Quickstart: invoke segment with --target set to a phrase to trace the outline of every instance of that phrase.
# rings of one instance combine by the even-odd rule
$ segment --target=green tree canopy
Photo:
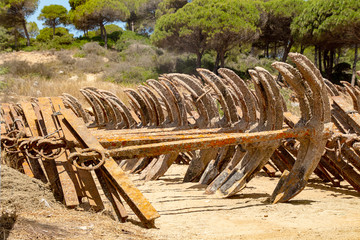
[[[335,49],[346,46],[352,46],[360,43],[360,1],[354,0],[334,0],[330,1],[324,0],[311,0],[308,1],[304,10],[294,21],[291,26],[292,33],[303,43],[315,45],[318,47],[319,53],[323,52],[323,64],[326,71],[326,76],[331,79]],[[321,70],[321,54],[319,54],[319,67]]]
[[[181,8],[187,4],[189,2],[186,0],[164,0],[160,2],[156,11],[156,18],[158,18],[165,14],[174,13]]]
[[[222,67],[228,50],[237,45],[254,40],[258,36],[259,30],[257,26],[259,19],[259,12],[254,1],[248,0],[211,0],[194,0],[178,10],[174,13],[169,13],[162,16],[157,21],[153,35],[151,36],[153,43],[161,47],[166,47],[174,50],[191,52],[197,54],[197,66],[201,66],[201,59],[204,51],[211,49],[215,50],[217,54],[216,68],[220,60]]]
[[[124,1],[114,0],[88,0],[81,4],[77,5],[72,3],[75,7],[75,8],[71,14],[71,18],[75,26],[78,27],[90,29],[94,28],[95,26],[99,26],[102,34],[101,35],[104,39],[105,43],[105,47],[107,47],[107,34],[104,25],[116,21],[125,21],[129,17],[130,13]]]
[[[158,7],[158,4],[163,0],[139,0],[137,5],[132,7],[130,12],[131,12],[130,16],[127,20],[127,29],[138,33],[147,34],[152,32],[154,28],[156,19],[155,14],[156,11]]]
[[[39,33],[39,29],[36,23],[37,22],[28,22],[27,26],[28,32],[31,38],[36,38],[36,37]]]
[[[25,35],[27,39],[27,44],[29,47],[30,43],[30,37],[27,30],[26,23],[26,18],[33,14],[37,8],[38,6],[38,0],[2,0],[1,3],[1,8],[0,21],[2,25],[6,25],[14,27],[20,25],[23,27]]]
[[[327,49],[332,49],[342,45],[358,43],[360,40],[360,1],[354,0],[334,0],[330,1],[324,0],[310,0],[302,13],[295,19],[291,26],[292,32],[301,40],[308,43],[316,43]]]
[[[293,20],[296,17],[303,11],[306,2],[303,0],[269,0],[263,4],[264,9],[261,27],[261,35],[259,40],[260,44],[266,48],[266,54],[269,58],[269,46],[272,42],[275,50],[277,46],[284,46],[283,61],[287,61],[286,60],[288,53],[294,42],[290,27]],[[276,51],[274,51],[274,55],[277,55]]]
[[[13,37],[8,30],[4,27],[0,26],[0,50],[3,50],[7,48],[8,46],[9,48],[10,42],[12,42],[13,38]]]
[[[56,28],[55,36],[51,35],[53,34],[53,29],[48,27],[47,27],[40,30],[40,34],[36,37],[36,40],[40,42],[49,42],[51,41],[56,43],[57,44],[70,44],[73,40],[73,34],[70,34],[67,28],[61,27]]]
[[[55,29],[58,25],[67,23],[67,16],[68,12],[66,8],[64,6],[60,5],[52,4],[53,5],[44,6],[38,18],[40,20],[46,21],[43,24],[50,27],[53,29],[53,35],[55,35]]]

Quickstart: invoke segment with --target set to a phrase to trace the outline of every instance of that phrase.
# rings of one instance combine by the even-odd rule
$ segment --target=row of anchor
[[[74,96],[63,94],[62,101],[58,98],[41,98],[19,104],[2,104],[2,147],[16,158],[16,167],[22,166],[26,174],[51,182],[47,168],[51,161],[53,179],[57,179],[57,192],[66,200],[70,195],[86,197],[93,208],[104,209],[99,202],[109,202],[116,217],[123,221],[128,216],[120,200],[120,195],[144,223],[152,223],[158,214],[126,176],[121,169],[139,174],[143,180],[155,180],[164,175],[173,163],[190,164],[183,180],[207,184],[206,193],[211,194],[216,192],[225,198],[237,194],[262,168],[272,177],[278,169],[282,175],[271,197],[272,202],[285,202],[301,192],[313,172],[324,181],[331,182],[336,186],[344,179],[360,192],[359,124],[357,109],[360,105],[360,89],[345,84],[346,89],[335,85],[324,79],[314,64],[301,54],[290,53],[289,57],[297,67],[277,61],[271,65],[279,71],[283,78],[296,95],[299,103],[301,114],[299,118],[287,112],[285,102],[280,92],[278,84],[269,72],[259,67],[249,71],[253,89],[230,69],[218,69],[219,76],[205,69],[198,69],[198,76],[179,74],[165,74],[157,80],[149,80],[135,90],[127,88],[128,103],[123,102],[111,92],[92,88],[80,89],[91,109],[86,109]],[[345,102],[346,96],[353,98],[353,107]],[[103,195],[97,203],[93,202],[94,194]],[[61,171],[61,166],[66,169],[67,179]],[[100,184],[87,184],[88,181]],[[90,197],[88,187],[92,192]]]

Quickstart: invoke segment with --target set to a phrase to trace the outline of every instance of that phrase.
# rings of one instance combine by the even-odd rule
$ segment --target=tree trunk
[[[53,39],[55,35],[55,25],[53,25]]]
[[[332,76],[333,68],[334,58],[334,54],[335,54],[334,50],[330,50],[329,60],[328,65],[328,71],[327,76],[328,74],[328,79],[331,80]]]
[[[324,50],[323,57],[323,64],[325,73],[327,74],[328,68],[328,50]]]
[[[25,20],[21,23],[23,23],[23,26],[27,41],[27,46],[30,46],[30,39],[26,26],[26,21]]]
[[[318,49],[319,57],[318,61],[319,59],[319,71],[322,72],[322,58],[321,51],[321,47],[319,47]]]
[[[304,52],[306,48],[306,46],[301,45],[300,48],[300,53],[303,54],[304,54]]]
[[[318,69],[318,48],[315,44],[314,53],[314,59],[315,65]]]
[[[197,68],[201,68],[201,61],[203,53],[204,52],[197,52],[196,55],[197,55],[196,66]]]
[[[338,48],[337,51],[337,56],[334,62],[334,66],[335,65],[339,64],[341,52],[341,48]]]
[[[223,68],[225,67],[225,52],[220,53],[220,57],[219,55],[220,59],[220,67]]]
[[[217,53],[215,62],[213,72],[216,73],[218,68],[220,57],[219,58],[219,53]]]
[[[100,22],[100,29],[101,35],[101,39],[104,40],[103,26],[102,22],[101,24]]]
[[[16,30],[14,33],[14,46],[17,51],[18,49],[18,35]]]
[[[286,46],[285,45],[284,53],[282,59],[283,62],[286,62],[288,55],[292,46],[294,42],[293,42],[292,38],[290,38]]]
[[[353,86],[355,85],[356,77],[356,66],[358,58],[358,46],[356,43],[355,47],[354,62],[353,61],[352,76],[351,85]]]
[[[273,57],[275,60],[277,53],[277,42],[275,42],[274,47],[274,52]]]
[[[104,38],[104,45],[105,49],[107,49],[107,45],[108,41],[106,29],[104,26],[105,25],[101,25],[103,26]]]

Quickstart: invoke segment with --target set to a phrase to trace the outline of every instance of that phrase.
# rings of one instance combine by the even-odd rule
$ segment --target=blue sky
[[[68,0],[56,0],[58,1],[50,0],[40,0],[39,3],[38,9],[34,12],[34,14],[30,16],[27,20],[29,22],[36,22],[39,28],[40,29],[44,28],[43,21],[39,21],[37,18],[40,14],[42,8],[45,6],[53,4],[62,5],[69,11],[70,10],[70,6]],[[65,27],[68,29],[69,29],[70,33],[74,34],[75,37],[82,35],[83,33],[82,31],[78,31],[71,25]],[[122,22],[114,22],[121,27],[124,28],[124,23]]]

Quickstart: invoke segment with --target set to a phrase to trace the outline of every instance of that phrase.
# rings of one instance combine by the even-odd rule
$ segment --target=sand
[[[192,183],[182,183],[181,181],[186,171],[186,166],[173,165],[164,177],[157,181],[149,182],[135,181],[146,196],[159,212],[161,216],[156,222],[157,229],[148,230],[146,235],[156,239],[360,239],[360,194],[347,185],[336,189],[313,178],[307,187],[301,193],[288,203],[270,204],[268,200],[279,178],[270,178],[261,173],[251,181],[241,193],[230,199],[223,199],[213,195],[204,195],[204,186]]]
[[[303,191],[288,203],[269,204],[268,200],[279,178],[270,178],[263,173],[258,174],[241,193],[229,199],[223,199],[216,196],[204,194],[204,186],[194,183],[182,183],[182,178],[186,171],[187,165],[172,165],[168,172],[157,181],[145,182],[138,179],[139,175],[130,175],[134,182],[159,212],[161,216],[156,222],[156,228],[150,229],[145,229],[134,214],[129,210],[129,221],[124,224],[118,223],[100,213],[88,212],[78,209],[67,210],[61,203],[53,202],[53,197],[49,196],[47,186],[11,169],[6,168],[2,167],[2,181],[5,186],[11,183],[14,188],[3,188],[1,198],[15,194],[22,197],[5,206],[24,205],[18,207],[16,221],[8,235],[8,239],[160,239],[360,239],[360,194],[344,183],[339,187],[335,188],[328,184],[323,183],[314,177]],[[48,207],[43,203],[38,205],[37,200],[47,198],[52,207]],[[32,189],[33,194],[26,196],[29,192],[27,188]],[[11,177],[6,176],[9,171]],[[34,207],[29,206],[30,202]]]

